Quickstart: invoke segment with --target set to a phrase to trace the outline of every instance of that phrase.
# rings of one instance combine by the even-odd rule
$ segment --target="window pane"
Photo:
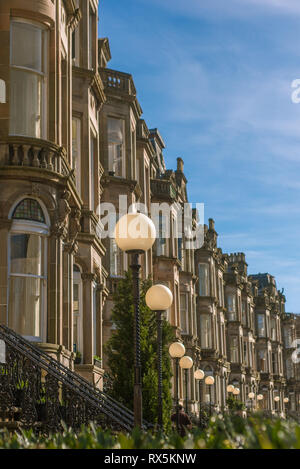
[[[266,335],[265,326],[265,316],[261,314],[260,313],[257,317],[258,335],[260,337],[264,337]]]
[[[29,199],[24,199],[18,204],[13,213],[12,219],[16,219],[29,220],[38,222],[43,223],[45,223],[45,219],[44,214],[40,205],[36,200],[27,198]]]
[[[41,295],[42,287],[41,283],[44,280],[33,278],[25,278],[11,277],[9,286],[10,290],[9,301],[9,327],[16,331],[18,333],[24,336],[35,337],[42,337],[41,324],[41,310],[42,300]]]
[[[11,40],[12,41],[11,48],[11,64],[14,65],[26,67],[37,71],[42,72],[43,67],[42,60],[42,39],[43,31],[39,28],[33,25],[17,22],[13,22],[11,26],[12,31]]]
[[[212,344],[212,337],[211,320],[211,316],[202,314],[200,316],[200,336],[201,346],[203,349],[207,349],[211,348]]]
[[[42,261],[43,257],[43,240],[40,236],[32,234],[15,234],[11,236],[11,252],[10,256],[11,264],[10,269],[11,273],[28,274],[41,276],[44,274]]]
[[[209,279],[208,275],[209,271],[208,265],[204,264],[199,264],[199,295],[202,296],[209,296]]]
[[[41,125],[42,103],[42,78],[36,74],[20,70],[11,69],[11,87],[10,110],[10,134],[17,135],[29,136],[37,138],[41,138]]]
[[[122,176],[123,168],[122,169],[123,149],[123,122],[121,119],[109,118],[107,122],[108,128],[108,152],[109,162],[108,167],[109,171],[114,172],[116,176]]]
[[[231,337],[230,340],[230,353],[231,361],[234,363],[238,363],[239,361],[238,341],[238,337]]]
[[[187,294],[183,293],[185,294],[180,294],[180,309],[181,327],[183,333],[184,331],[184,333],[188,332],[188,298]]]

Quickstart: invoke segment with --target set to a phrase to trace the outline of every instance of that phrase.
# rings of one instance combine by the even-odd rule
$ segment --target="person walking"
[[[181,437],[184,437],[186,434],[186,429],[192,430],[192,423],[190,418],[184,411],[183,405],[179,405],[178,408],[178,422],[179,426],[178,430]],[[172,423],[176,426],[177,422],[177,415],[176,411],[173,415],[172,413],[171,419]]]

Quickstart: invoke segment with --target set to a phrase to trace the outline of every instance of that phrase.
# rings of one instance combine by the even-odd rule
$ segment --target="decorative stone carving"
[[[62,236],[66,238],[67,238],[67,225],[69,214],[71,213],[71,209],[69,204],[68,201],[70,197],[70,192],[66,190],[62,193],[58,203],[58,207],[56,213],[56,222],[52,231],[57,237]]]

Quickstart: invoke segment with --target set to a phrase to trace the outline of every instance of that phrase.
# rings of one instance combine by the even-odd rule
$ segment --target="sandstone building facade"
[[[112,238],[103,238],[99,210],[102,204],[111,204],[121,212],[119,195],[123,195],[126,210],[133,204],[142,204],[150,213],[151,203],[164,203],[171,207],[167,215],[159,214],[159,232],[154,248],[142,258],[142,276],[167,285],[173,293],[174,302],[167,314],[176,338],[184,342],[188,354],[193,358],[194,366],[189,372],[188,387],[189,412],[198,415],[200,403],[211,401],[216,412],[227,408],[227,386],[232,383],[241,390],[240,399],[249,407],[249,391],[265,397],[258,405],[272,414],[300,413],[300,378],[295,356],[295,339],[300,335],[300,326],[297,316],[285,312],[285,296],[277,290],[274,277],[268,274],[249,275],[244,253],[226,254],[218,247],[214,220],[204,227],[204,245],[196,250],[186,249],[183,237],[176,237],[181,209],[188,201],[183,159],[177,158],[176,170],[166,169],[163,153],[166,144],[157,128],[149,129],[143,117],[132,75],[107,68],[111,55],[108,38],[98,39],[98,0],[0,0],[0,322],[7,325],[101,388],[106,363],[102,348],[114,329],[111,319],[112,295],[128,266],[127,255],[120,252]],[[216,379],[212,391],[194,381],[194,370],[200,368]],[[183,374],[180,378],[180,399],[186,400]],[[170,236],[166,236],[163,228],[170,226]],[[197,224],[195,212],[190,227]],[[288,404],[284,404],[284,396],[289,398]],[[279,402],[273,400],[278,394]]]

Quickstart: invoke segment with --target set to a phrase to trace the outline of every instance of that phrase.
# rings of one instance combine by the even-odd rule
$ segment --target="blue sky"
[[[299,293],[300,271],[300,105],[291,101],[291,81],[300,78],[300,0],[100,0],[99,15],[99,35],[109,38],[113,58],[108,67],[133,74],[144,116],[149,127],[158,127],[166,143],[165,157],[168,168],[175,168],[177,156],[184,158],[190,202],[205,202],[205,216],[215,218],[220,244],[224,252],[245,252],[249,266],[249,273],[268,272],[276,276],[278,289],[284,288],[287,299],[287,311],[300,313]]]

